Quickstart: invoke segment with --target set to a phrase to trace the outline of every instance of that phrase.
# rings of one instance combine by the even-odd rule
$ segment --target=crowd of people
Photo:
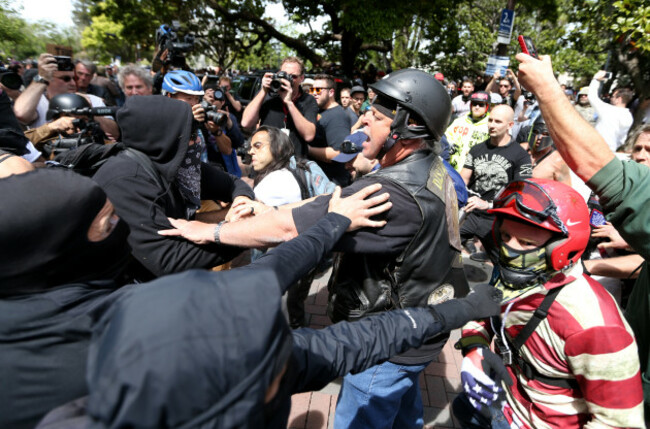
[[[0,317],[0,428],[151,427],[287,428],[292,394],[316,390],[343,376],[333,424],[335,428],[423,428],[424,422],[419,378],[424,370],[441,352],[452,330],[461,328],[462,389],[451,408],[463,428],[644,427],[650,404],[650,286],[647,268],[650,216],[643,209],[650,199],[650,123],[647,115],[632,129],[645,103],[616,81],[609,97],[602,93],[605,71],[596,72],[590,84],[576,91],[557,82],[550,59],[518,54],[519,70],[453,81],[415,68],[376,73],[344,83],[328,73],[306,78],[302,59],[287,56],[276,71],[261,75],[261,89],[249,100],[239,99],[228,72],[214,78],[188,69],[163,66],[156,74],[137,65],[107,66],[42,53],[36,64],[11,63],[11,70],[24,81],[18,88],[7,88],[0,76],[0,219],[1,264]],[[315,273],[329,272],[327,313],[333,324],[321,330],[309,329],[304,306]],[[464,268],[465,257],[482,263],[491,272],[491,282],[470,288]]]

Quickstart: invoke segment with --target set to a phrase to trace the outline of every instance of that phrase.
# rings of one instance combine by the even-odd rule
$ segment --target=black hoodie
[[[361,371],[440,333],[444,323],[427,308],[392,311],[368,317],[354,323],[342,322],[321,330],[301,329],[291,332],[280,308],[281,295],[330,251],[349,224],[349,220],[336,214],[329,214],[310,229],[296,238],[277,247],[246,267],[216,273],[196,270],[162,278],[130,289],[111,306],[96,312],[98,320],[89,354],[88,379],[90,394],[86,403],[78,401],[54,411],[40,424],[39,429],[70,428],[202,428],[240,429],[287,428],[292,394],[322,388],[334,379],[351,371]],[[287,368],[277,394],[268,404],[264,403],[266,390],[286,364]]]
[[[122,283],[115,281],[126,265],[129,251],[126,241],[128,228],[121,221],[105,240],[94,242],[88,240],[89,227],[106,201],[106,195],[92,180],[68,171],[45,169],[0,179],[0,244],[0,428],[33,428],[43,415],[51,409],[86,393],[85,368],[91,329],[90,309],[101,302]]]
[[[148,280],[154,277],[178,272],[193,268],[209,268],[224,263],[236,256],[239,250],[231,247],[212,245],[197,245],[181,239],[164,237],[157,234],[158,230],[172,228],[166,217],[187,218],[187,203],[181,195],[176,178],[179,169],[185,157],[192,132],[192,112],[188,103],[161,96],[135,96],[129,98],[117,116],[124,145],[141,151],[150,158],[155,168],[168,184],[163,190],[138,163],[124,154],[120,154],[108,160],[97,172],[93,178],[105,191],[114,205],[118,214],[130,227],[129,243],[134,257],[148,272],[140,276],[139,280]],[[241,195],[254,198],[253,190],[241,180],[207,164],[201,164],[201,198],[229,202]]]

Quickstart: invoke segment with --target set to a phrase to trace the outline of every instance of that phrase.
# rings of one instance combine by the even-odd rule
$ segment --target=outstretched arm
[[[516,57],[521,63],[519,69],[519,79],[525,87],[535,94],[552,138],[558,150],[571,169],[585,182],[589,181],[593,175],[610,162],[614,157],[606,142],[590,124],[586,122],[571,104],[564,94],[554,75],[550,57],[542,56],[540,61],[526,54],[520,53]]]
[[[271,210],[261,216],[246,219],[236,222],[222,224],[219,230],[219,241],[223,244],[230,244],[242,247],[264,247],[273,246],[293,238],[298,235],[293,219],[292,212],[288,210]],[[375,221],[370,218],[390,209],[392,205],[388,200],[389,195],[385,193],[371,198],[365,199],[382,188],[380,184],[375,184],[364,188],[360,191],[346,198],[340,198],[340,188],[333,192],[328,211],[340,214],[350,219],[351,223],[347,230],[351,231],[364,227],[380,227],[385,225],[385,221]],[[169,219],[175,229],[171,229],[159,231],[159,235],[172,236],[180,236],[199,244],[207,244],[215,241],[215,225],[195,221],[187,221],[179,219]]]

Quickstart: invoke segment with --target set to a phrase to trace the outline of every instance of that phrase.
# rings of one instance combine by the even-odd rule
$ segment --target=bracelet
[[[224,223],[228,223],[226,222],[228,221],[224,220],[220,222],[215,226],[213,234],[215,243],[220,244],[221,244],[220,235],[220,231]]]

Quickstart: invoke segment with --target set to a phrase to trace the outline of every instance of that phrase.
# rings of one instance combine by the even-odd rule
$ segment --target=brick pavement
[[[428,366],[420,377],[420,384],[424,409],[425,428],[451,428],[460,427],[450,411],[450,404],[460,390],[460,369],[462,357],[461,353],[452,347],[460,335],[460,331],[456,330],[451,333],[451,337],[445,346],[440,356]],[[334,412],[341,381],[338,379],[319,392],[312,392],[294,395],[292,399],[292,406],[288,428],[295,429],[327,429],[333,427]],[[326,284],[329,277],[329,273],[313,281],[305,306],[308,316],[309,328],[320,329],[331,324],[326,314],[327,294]],[[465,261],[467,274],[471,284],[487,281],[491,266],[474,262],[467,258]]]

